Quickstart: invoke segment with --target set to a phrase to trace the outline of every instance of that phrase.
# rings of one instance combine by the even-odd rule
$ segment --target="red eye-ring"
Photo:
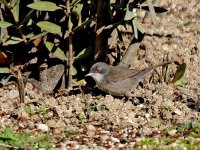
[[[96,73],[100,72],[100,69],[99,68],[96,68],[95,72],[98,72]]]

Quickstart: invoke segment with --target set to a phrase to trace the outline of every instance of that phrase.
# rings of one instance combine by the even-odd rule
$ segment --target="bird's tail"
[[[146,75],[158,67],[163,66],[165,66],[174,62],[175,61],[167,61],[169,62],[165,62],[154,66],[152,66],[148,68],[146,68],[142,70],[135,75],[136,76],[140,79],[142,80],[145,76]]]

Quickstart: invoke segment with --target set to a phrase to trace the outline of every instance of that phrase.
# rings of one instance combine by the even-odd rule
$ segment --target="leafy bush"
[[[151,0],[141,0],[117,1],[101,0],[97,1],[89,0],[59,0],[55,2],[50,0],[46,1],[30,1],[8,0],[9,1],[0,0],[2,8],[1,11],[2,17],[0,22],[1,32],[1,43],[0,60],[1,67],[11,68],[16,65],[22,65],[23,67],[34,58],[37,58],[36,63],[40,65],[47,60],[54,58],[59,59],[67,66],[68,85],[71,87],[72,75],[76,75],[77,71],[80,74],[85,66],[89,66],[92,60],[97,61],[103,61],[107,58],[108,48],[108,39],[113,31],[117,30],[118,36],[121,40],[124,35],[124,31],[120,25],[124,26],[126,31],[126,27],[131,27],[131,33],[132,37],[130,41],[139,39],[140,33],[145,33],[145,29],[142,25],[142,20],[145,16],[140,14],[143,12],[148,12],[154,24],[156,21],[156,13],[167,11],[158,7],[154,7]],[[10,70],[6,72],[5,68],[1,68],[5,70],[0,72],[8,75],[4,82],[8,80]]]

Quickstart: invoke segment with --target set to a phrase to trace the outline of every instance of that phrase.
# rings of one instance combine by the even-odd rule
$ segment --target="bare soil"
[[[143,68],[160,63],[166,56],[181,63],[185,62],[187,66],[184,77],[187,82],[179,86],[175,86],[162,82],[158,82],[158,75],[155,73],[147,77],[144,81],[134,92],[139,98],[128,100],[124,98],[116,98],[110,95],[97,95],[93,96],[92,94],[63,95],[56,96],[43,94],[39,92],[29,83],[26,85],[25,106],[19,106],[19,96],[16,85],[12,83],[4,87],[0,88],[0,130],[8,126],[16,130],[21,130],[30,132],[33,134],[47,133],[53,137],[54,149],[108,149],[112,149],[126,147],[133,147],[138,138],[145,136],[149,136],[167,129],[172,129],[180,125],[187,123],[195,122],[200,120],[200,34],[200,0],[166,0],[161,2],[160,6],[168,9],[168,12],[158,15],[158,24],[154,25],[146,23],[145,27],[149,30],[142,43],[143,48],[138,51],[138,55],[144,55],[139,59],[133,59],[133,68]],[[170,78],[170,73],[175,72],[177,65],[173,64],[168,66],[168,73],[167,77]],[[29,111],[23,109],[25,107],[33,111],[32,115]],[[40,127],[42,123],[46,127]],[[158,69],[159,74],[162,69]],[[150,83],[150,78],[153,78]]]

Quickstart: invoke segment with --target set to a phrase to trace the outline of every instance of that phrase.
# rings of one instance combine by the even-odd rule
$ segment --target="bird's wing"
[[[151,66],[151,67],[140,70],[129,69],[125,67],[119,66],[118,66],[116,70],[116,67],[114,67],[110,68],[109,74],[107,76],[107,81],[110,82],[115,82],[127,79],[127,78],[131,78],[134,77],[138,79],[138,80],[142,80],[145,76],[146,75],[155,69],[160,66],[163,66],[171,63],[174,61],[169,61],[171,62],[166,62],[153,66]]]
[[[109,72],[107,76],[107,81],[110,82],[115,82],[119,81],[124,80],[133,76],[137,74],[139,70],[132,70],[125,67],[119,66],[118,66],[116,70],[116,67],[114,67],[110,68]]]

